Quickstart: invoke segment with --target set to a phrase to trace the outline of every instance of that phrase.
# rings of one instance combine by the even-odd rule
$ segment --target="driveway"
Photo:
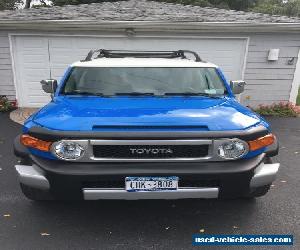
[[[27,200],[21,193],[13,166],[18,162],[12,151],[12,144],[14,137],[21,131],[21,126],[9,120],[8,114],[0,114],[0,250],[22,249],[26,250],[45,249],[176,249],[192,249],[192,234],[203,232],[210,234],[293,234],[295,238],[294,249],[300,249],[299,239],[300,235],[300,195],[300,118],[275,118],[269,119],[281,143],[280,159],[281,165],[280,173],[271,190],[266,196],[253,201],[243,200],[190,200],[168,201],[108,201],[86,202],[53,202],[37,203]],[[252,249],[270,249],[270,247],[262,248],[256,247]],[[291,247],[281,247],[278,249],[291,249]],[[241,249],[233,247],[229,249]],[[221,247],[217,249],[227,249]]]

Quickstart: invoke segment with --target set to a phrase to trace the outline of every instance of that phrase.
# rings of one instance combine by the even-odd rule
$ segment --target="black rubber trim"
[[[143,131],[131,132],[126,131],[122,132],[100,132],[92,131],[88,132],[82,131],[67,131],[51,130],[41,127],[33,126],[35,127],[30,128],[28,134],[37,138],[48,141],[56,141],[62,139],[135,139],[150,139],[175,139],[206,138],[212,139],[217,138],[239,138],[247,141],[257,139],[257,138],[268,134],[270,132],[263,126],[259,126],[253,127],[247,130],[220,131],[175,131],[169,131],[163,132],[151,131],[147,132]]]
[[[29,152],[27,147],[26,147],[20,143],[20,139],[21,135],[18,135],[14,140],[13,146],[14,150],[14,154],[18,157],[25,159],[29,159],[30,152]]]
[[[254,158],[228,162],[190,163],[122,163],[75,163],[47,160],[31,156],[33,161],[45,172],[46,177],[50,183],[50,191],[57,199],[83,199],[82,193],[82,189],[87,182],[107,181],[124,181],[126,176],[165,176],[176,175],[181,179],[187,178],[195,181],[216,180],[220,189],[219,198],[232,198],[241,197],[249,193],[249,183],[254,174],[254,170],[259,164],[265,160],[265,155],[263,154]]]
[[[125,179],[127,175],[117,175],[95,176],[67,176],[50,173],[46,175],[50,185],[50,191],[52,195],[59,199],[68,199],[72,200],[77,199],[83,199],[82,187],[83,188],[87,187],[86,182],[116,181],[125,183]],[[218,183],[219,191],[219,198],[235,198],[242,197],[246,195],[251,191],[249,188],[249,184],[253,175],[253,171],[248,171],[246,172],[237,173],[231,174],[196,174],[192,175],[184,174],[176,174],[179,178],[179,180],[185,179],[189,179],[193,181],[199,181],[203,182],[205,181],[214,180]],[[133,176],[150,176],[148,175],[134,174]],[[170,174],[159,174],[158,176],[170,176]]]
[[[218,162],[165,162],[130,162],[110,163],[98,162],[94,163],[74,162],[69,162],[57,160],[50,160],[30,155],[33,162],[45,171],[48,172],[64,175],[92,175],[96,176],[103,175],[120,175],[161,174],[230,174],[250,171],[258,165],[264,160],[265,154],[262,154],[258,156],[250,159],[243,159],[234,161]]]
[[[266,156],[269,157],[273,157],[277,155],[278,155],[279,151],[279,143],[277,138],[275,137],[276,139],[274,143],[272,145],[268,146],[265,152]]]

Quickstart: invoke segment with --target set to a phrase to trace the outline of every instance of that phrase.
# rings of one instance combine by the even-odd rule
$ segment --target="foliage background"
[[[177,3],[197,5],[204,7],[215,7],[229,9],[258,12],[276,15],[295,16],[300,17],[300,0],[159,0],[157,1],[166,2]],[[60,1],[66,1],[62,0]]]
[[[12,9],[16,8],[16,6],[22,2],[22,0],[0,0],[0,10]]]

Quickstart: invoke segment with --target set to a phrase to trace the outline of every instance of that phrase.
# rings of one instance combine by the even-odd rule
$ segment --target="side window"
[[[77,84],[76,74],[74,74],[74,69],[72,69],[69,74],[70,74],[66,81],[64,89],[65,94],[66,93],[71,92],[77,88],[76,86]]]
[[[205,82],[207,83],[207,87],[205,91],[206,93],[213,94],[224,94],[224,84],[220,77],[217,73],[215,68],[205,68],[203,76],[204,74]]]

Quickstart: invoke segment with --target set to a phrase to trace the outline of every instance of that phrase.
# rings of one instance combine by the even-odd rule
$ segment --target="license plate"
[[[135,192],[144,191],[149,192],[154,191],[173,190],[177,190],[178,186],[178,177],[174,176],[170,176],[172,177],[126,177],[125,180],[125,185],[126,191],[131,192]]]

